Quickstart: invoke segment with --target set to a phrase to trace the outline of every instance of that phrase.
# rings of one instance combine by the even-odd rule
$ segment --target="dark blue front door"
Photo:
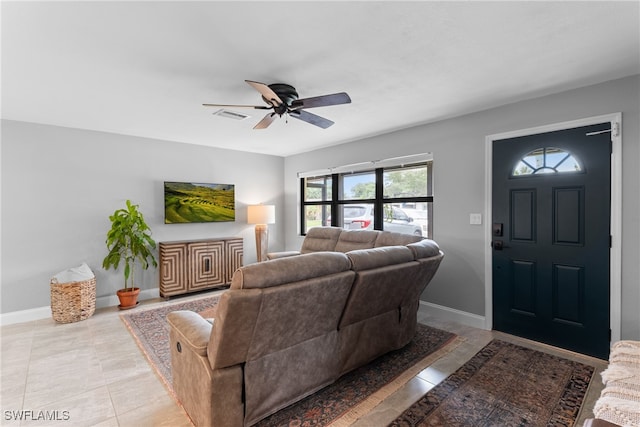
[[[604,359],[608,358],[610,335],[609,323],[610,249],[610,216],[611,136],[608,123],[495,141],[493,147],[493,225],[493,328],[498,330]]]

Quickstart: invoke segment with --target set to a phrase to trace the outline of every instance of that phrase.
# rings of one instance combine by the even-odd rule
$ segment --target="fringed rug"
[[[366,366],[349,373],[333,384],[259,422],[256,426],[324,426],[331,425],[335,427],[346,426],[351,424],[405,384],[422,370],[444,355],[453,350],[462,340],[454,334],[418,323],[417,333],[412,342],[400,350],[389,353]],[[168,313],[178,310],[189,310],[197,312],[206,317],[212,317],[218,300],[216,296],[121,314],[123,320],[145,355],[171,393],[175,397],[172,389],[168,324],[165,319]]]
[[[493,340],[453,374],[432,389],[389,425],[393,426],[574,426],[595,368],[584,364],[498,340]]]

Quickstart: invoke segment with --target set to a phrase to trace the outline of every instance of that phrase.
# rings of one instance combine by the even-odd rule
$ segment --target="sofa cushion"
[[[303,253],[307,253],[323,251],[334,251],[339,237],[343,229],[336,227],[313,227],[308,230],[303,242],[300,252]]]
[[[373,248],[379,233],[378,231],[368,230],[343,230],[340,234],[334,250],[338,252],[348,252],[353,250]]]
[[[230,289],[237,289],[266,288],[279,285],[318,277],[349,270],[352,265],[345,254],[337,252],[316,252],[293,257],[287,257],[249,265],[240,268],[234,273]]]
[[[394,232],[385,231],[381,231],[378,236],[375,242],[375,247],[391,246],[402,245],[406,245],[412,243],[421,241],[423,237],[411,234],[400,233]]]
[[[355,250],[347,253],[352,265],[352,270],[359,271],[391,265],[405,263],[414,260],[413,252],[405,246],[387,246],[378,248]]]

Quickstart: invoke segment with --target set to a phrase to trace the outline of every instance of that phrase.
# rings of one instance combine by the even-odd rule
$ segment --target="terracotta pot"
[[[138,305],[137,299],[140,292],[140,288],[134,288],[122,289],[117,291],[117,295],[120,301],[120,305],[118,307],[121,309],[129,309],[134,307]]]

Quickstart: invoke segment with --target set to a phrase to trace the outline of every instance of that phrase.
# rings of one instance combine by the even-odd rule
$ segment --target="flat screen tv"
[[[165,224],[180,223],[195,223],[235,221],[235,193],[233,184],[196,183],[182,182],[164,182]]]

